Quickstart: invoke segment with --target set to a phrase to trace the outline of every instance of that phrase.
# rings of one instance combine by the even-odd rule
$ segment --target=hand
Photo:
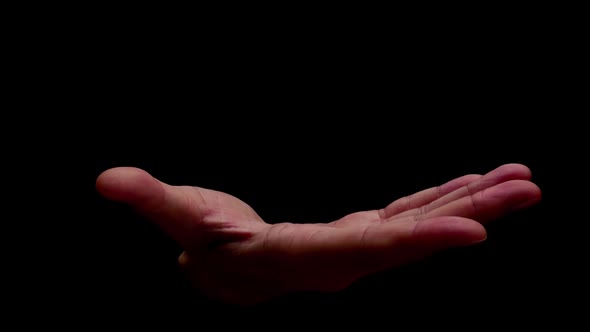
[[[203,188],[186,186],[173,186],[160,182],[144,171],[136,168],[113,168],[102,173],[97,180],[97,189],[106,198],[127,204],[158,225],[185,249],[178,261],[186,270],[194,286],[213,299],[236,304],[253,304],[265,301],[277,296],[300,291],[335,291],[342,290],[363,276],[397,266],[447,248],[474,244],[486,240],[486,229],[481,225],[516,210],[529,207],[541,199],[540,189],[530,181],[531,173],[526,166],[508,163],[484,175],[465,175],[440,186],[422,191],[395,201],[383,209],[353,213],[331,223],[319,224],[267,224],[244,202],[228,194]]]

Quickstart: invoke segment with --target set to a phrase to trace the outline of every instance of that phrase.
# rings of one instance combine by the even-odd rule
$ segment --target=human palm
[[[342,290],[363,276],[391,268],[447,248],[473,244],[485,240],[486,232],[483,224],[513,211],[531,206],[540,200],[541,190],[530,181],[531,173],[527,167],[517,164],[506,164],[484,175],[467,175],[430,189],[399,199],[382,209],[352,213],[333,222],[320,224],[265,223],[251,207],[237,198],[225,193],[197,187],[167,185],[140,169],[124,167],[107,170],[97,178],[97,189],[106,198],[127,204],[158,225],[185,249],[179,260],[196,288],[213,299],[235,304],[250,304],[262,302],[281,295],[301,291],[335,291]]]

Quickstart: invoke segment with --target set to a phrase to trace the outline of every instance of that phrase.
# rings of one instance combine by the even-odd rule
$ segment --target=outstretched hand
[[[484,175],[465,175],[440,186],[428,189],[397,200],[383,209],[353,213],[333,222],[322,224],[266,224],[249,205],[230,195],[204,188],[185,186],[172,186],[159,181],[141,169],[123,167],[106,170],[97,178],[97,189],[105,198],[128,204],[138,212],[157,224],[185,249],[179,260],[190,277],[192,283],[202,292],[214,299],[230,303],[251,304],[262,302],[277,296],[300,291],[335,291],[342,290],[361,277],[421,258],[443,249],[474,244],[486,239],[485,223],[519,209],[529,207],[541,199],[540,189],[530,181],[531,173],[527,167],[517,164],[506,164]]]

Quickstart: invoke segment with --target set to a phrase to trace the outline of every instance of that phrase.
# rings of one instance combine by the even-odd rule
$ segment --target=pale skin
[[[399,199],[380,209],[353,213],[331,222],[318,224],[267,223],[248,205],[237,198],[225,193],[198,187],[169,185],[156,179],[144,170],[127,167],[120,167],[107,170],[98,177],[96,185],[100,194],[110,200],[125,203],[156,224],[185,250],[178,259],[193,284],[199,291],[215,300],[233,304],[248,305],[264,302],[280,296],[303,291],[331,292],[342,290],[364,276],[393,268],[448,248],[474,245],[487,239],[485,224],[517,210],[529,207],[540,201],[542,192],[531,180],[531,172],[526,166],[518,164],[505,164],[484,175],[465,175],[438,186]]]

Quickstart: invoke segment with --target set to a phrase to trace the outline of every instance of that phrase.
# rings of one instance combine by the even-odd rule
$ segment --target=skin
[[[529,207],[540,201],[542,192],[531,180],[531,172],[526,166],[518,164],[505,164],[484,175],[465,175],[441,185],[398,199],[382,209],[356,212],[329,223],[317,224],[265,223],[251,207],[237,198],[222,192],[191,186],[172,186],[159,181],[142,169],[122,167],[107,170],[98,177],[96,185],[100,194],[110,200],[125,203],[159,226],[185,249],[179,261],[195,287],[213,299],[223,302],[244,305],[257,304],[285,294],[302,291],[332,292],[342,290],[361,277],[395,267],[427,256],[444,249],[475,244],[486,239],[486,223],[517,210]]]

